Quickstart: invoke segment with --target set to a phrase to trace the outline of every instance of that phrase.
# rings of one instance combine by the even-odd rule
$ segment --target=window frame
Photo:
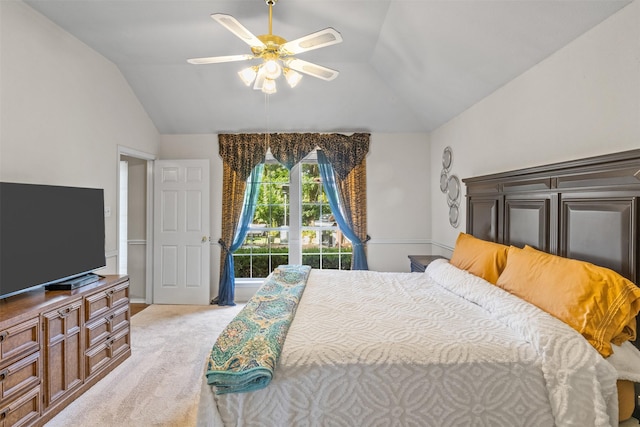
[[[317,164],[317,155],[315,149],[301,161],[293,166],[289,173],[289,199],[288,203],[289,211],[287,219],[288,223],[287,227],[280,227],[276,229],[267,227],[264,232],[277,231],[286,231],[288,234],[288,263],[293,264],[302,264],[303,256],[303,243],[302,234],[304,230],[317,230],[322,237],[322,230],[335,230],[340,237],[342,233],[337,226],[324,227],[302,226],[302,188],[303,184],[302,179],[302,164],[307,163]],[[264,277],[235,277],[236,283],[250,283],[254,284],[263,281]],[[349,251],[341,252],[336,253],[339,259],[338,265],[341,270],[343,266],[342,256],[348,254],[353,256],[353,249]],[[268,152],[265,160],[265,164],[281,164]],[[320,238],[319,246],[320,268],[322,268],[323,253],[322,252],[322,242]],[[350,264],[346,267],[350,270]],[[254,255],[247,255],[246,256],[251,257]],[[321,190],[324,191],[323,185]],[[234,253],[234,261],[236,256]]]

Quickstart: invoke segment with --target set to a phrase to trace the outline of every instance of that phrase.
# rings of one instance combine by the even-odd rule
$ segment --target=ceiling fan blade
[[[302,37],[288,42],[279,47],[282,55],[293,55],[328,46],[339,43],[343,41],[340,33],[333,28],[329,27],[314,33]]]
[[[197,65],[219,63],[241,61],[253,59],[254,55],[242,54],[240,55],[219,56],[213,57],[194,58],[186,60],[188,63]]]
[[[253,47],[263,49],[266,47],[264,43],[253,34],[231,15],[223,14],[213,14],[210,16],[250,46]]]
[[[284,66],[308,75],[328,81],[335,79],[339,73],[338,71],[309,62],[294,58],[289,59],[283,59],[283,63],[286,65]]]

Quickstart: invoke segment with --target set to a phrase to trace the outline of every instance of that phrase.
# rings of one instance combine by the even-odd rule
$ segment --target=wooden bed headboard
[[[586,261],[612,269],[638,284],[640,276],[640,258],[639,254],[640,234],[640,149],[624,152],[464,179],[467,204],[466,232],[482,239],[522,247],[526,244],[553,254]],[[640,349],[640,338],[633,343]]]

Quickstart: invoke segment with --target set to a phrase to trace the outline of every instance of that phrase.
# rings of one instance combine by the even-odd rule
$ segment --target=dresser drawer
[[[130,317],[129,305],[127,304],[115,309],[114,311],[108,312],[103,316],[98,317],[85,324],[85,339],[86,347],[89,348],[105,340],[116,331],[129,325]]]
[[[128,304],[129,300],[129,282],[127,281],[95,293],[85,297],[86,322],[88,322],[98,317],[103,315],[118,306]]]
[[[37,352],[27,357],[25,357],[12,364],[0,369],[0,401],[6,402],[16,397],[25,390],[40,384],[40,353]]]
[[[112,336],[107,337],[106,341],[87,350],[85,354],[85,372],[87,376],[87,380],[100,371],[111,362],[111,360],[130,348],[130,329],[127,327],[117,332]]]
[[[3,427],[28,425],[35,421],[40,416],[42,396],[41,395],[40,386],[38,385],[22,395],[17,399],[7,404],[0,405],[0,426]]]
[[[20,355],[24,355],[38,350],[40,345],[39,330],[39,318],[35,317],[7,329],[0,331],[0,365],[12,358]]]

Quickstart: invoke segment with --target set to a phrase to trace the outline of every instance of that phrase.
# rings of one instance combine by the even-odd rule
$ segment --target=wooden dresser
[[[131,354],[130,339],[129,281],[127,276],[114,276],[107,276],[95,283],[70,291],[47,291],[39,289],[0,300],[0,427],[42,425],[108,373]]]

